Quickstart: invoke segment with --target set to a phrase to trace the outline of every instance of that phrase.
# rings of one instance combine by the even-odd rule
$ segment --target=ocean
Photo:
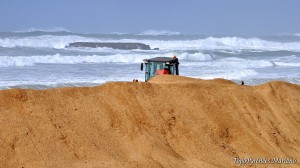
[[[168,56],[172,58],[175,54],[179,59],[180,63],[179,67],[180,75],[194,78],[207,79],[222,78],[231,80],[239,84],[243,80],[246,85],[258,85],[267,82],[278,80],[300,84],[300,34],[269,36],[218,36],[186,35],[175,32],[170,32],[148,31],[141,33],[133,34],[127,33],[93,34],[76,33],[64,31],[30,31],[26,32],[4,32],[0,33],[0,89],[19,88],[42,89],[61,87],[88,86],[94,86],[108,82],[115,81],[131,81],[136,78],[140,81],[144,81],[144,72],[140,71],[140,63],[147,58]],[[125,50],[106,48],[86,48],[82,47],[70,48],[66,46],[74,42],[127,42],[142,43],[148,45],[152,48],[159,48],[159,50]]]

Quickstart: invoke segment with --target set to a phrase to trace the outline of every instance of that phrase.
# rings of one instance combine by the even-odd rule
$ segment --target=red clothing
[[[166,69],[160,69],[156,71],[156,74],[160,75],[165,74],[169,74],[169,71]]]

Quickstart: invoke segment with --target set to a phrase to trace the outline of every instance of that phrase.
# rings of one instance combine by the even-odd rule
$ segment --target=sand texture
[[[154,78],[147,83],[117,82],[108,83],[97,87],[63,88],[44,90],[31,90],[13,89],[0,91],[0,168],[63,167],[177,167],[241,167],[233,162],[235,157],[244,158],[271,158],[275,157],[286,158],[293,158],[300,162],[300,86],[284,82],[272,82],[257,86],[242,86],[223,79],[209,80],[201,80],[184,77],[163,75]],[[300,163],[295,164],[256,164],[251,167],[300,167]],[[247,163],[243,167],[250,167]]]

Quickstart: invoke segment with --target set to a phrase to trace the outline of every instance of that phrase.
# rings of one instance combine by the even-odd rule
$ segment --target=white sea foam
[[[273,63],[269,61],[263,60],[252,60],[240,58],[234,57],[229,58],[221,59],[217,61],[216,62],[215,66],[220,67],[228,67],[245,68],[260,68],[269,67],[273,66]]]
[[[209,61],[213,59],[211,55],[207,54],[204,54],[200,52],[192,54],[190,54],[186,52],[183,53],[178,55],[178,58],[181,60],[197,61]]]
[[[293,63],[279,62],[274,62],[275,65],[282,66],[296,67],[300,67],[300,63]]]
[[[14,57],[2,56],[0,58],[0,67],[19,66],[31,66],[35,64],[72,64],[95,63],[139,63],[143,61],[143,59],[162,56],[161,54],[153,54],[149,55],[139,54],[118,54],[103,56],[96,55],[72,56],[63,56],[59,54],[54,55],[36,56],[12,56]],[[211,56],[207,54],[197,53],[193,54],[184,53],[176,55],[182,61],[194,61],[192,62],[184,63],[181,65],[196,66],[205,66],[218,67],[220,68],[225,67],[248,68],[256,68],[272,66],[274,65],[271,62],[262,60],[249,60],[238,58],[231,58],[221,59],[216,61],[209,61],[213,59]],[[167,53],[162,55],[164,56],[171,57],[174,55],[174,53]],[[202,61],[208,61],[210,62],[200,62]]]
[[[208,68],[208,67],[216,69],[221,69],[236,68],[240,69],[255,68],[262,68],[274,66],[274,65],[272,62],[264,60],[251,60],[233,57],[229,57],[231,58],[225,58],[211,61],[205,62],[183,62],[179,65],[183,66],[187,66],[196,67],[201,68],[199,67],[204,67]]]
[[[235,51],[244,50],[272,51],[279,51],[283,50],[290,51],[300,51],[300,42],[288,42],[284,43],[282,42],[278,42],[268,41],[256,38],[248,38],[250,39],[235,37],[224,37],[220,38],[208,37],[208,38],[193,40],[145,40],[125,39],[119,40],[122,42],[138,42],[150,45],[151,48],[158,48],[162,50],[231,50]]]
[[[35,64],[73,64],[94,63],[105,63],[112,62],[131,63],[140,62],[144,59],[142,57],[134,56],[118,55],[118,54],[110,56],[100,56],[96,55],[84,56],[62,56],[59,54],[55,54],[57,55],[36,56],[18,56],[10,57],[4,56],[0,57],[0,67],[19,66],[31,66]]]
[[[165,30],[147,30],[139,34],[136,35],[151,35],[155,36],[162,35],[180,35],[180,32],[177,32]]]
[[[0,67],[21,66],[31,66],[35,64],[73,64],[96,63],[141,63],[145,59],[155,57],[159,57],[163,56],[172,57],[175,55],[182,61],[186,60],[191,61],[207,61],[212,59],[211,55],[200,53],[190,54],[186,53],[182,53],[177,54],[172,52],[163,54],[155,53],[157,54],[151,54],[147,53],[143,54],[139,53],[140,54],[135,54],[127,52],[128,53],[122,53],[102,56],[98,55],[84,55],[70,56],[66,56],[58,54],[53,55],[33,56],[0,56]]]
[[[203,79],[210,79],[221,78],[233,80],[239,80],[248,77],[254,76],[258,74],[255,70],[247,69],[232,69],[230,70],[224,71],[214,72],[210,74],[211,73],[203,73],[203,75],[199,75],[199,74],[195,76],[192,74],[188,75],[190,76]]]
[[[17,37],[4,38],[0,38],[0,47],[6,47],[10,48],[17,47],[41,47],[61,49],[65,48],[69,43],[76,42],[134,42],[143,43],[148,45],[152,48],[160,48],[160,50],[224,50],[231,50],[235,51],[244,50],[274,51],[286,50],[287,51],[300,51],[300,42],[278,42],[268,41],[256,38],[248,38],[250,39],[235,37],[228,37],[218,38],[210,37],[202,39],[194,40],[149,40],[127,39],[122,39],[118,40],[114,39],[103,39],[88,37],[78,36],[72,35],[62,36],[42,35],[44,36],[29,37],[15,38]]]
[[[123,82],[123,81],[128,82],[132,81],[132,77],[124,76],[123,77],[117,76],[119,77],[109,76],[111,77],[102,78],[100,79],[96,77],[90,77],[80,78],[82,79],[71,77],[67,77],[55,79],[44,78],[43,80],[37,80],[37,79],[22,81],[24,80],[12,81],[0,81],[0,90],[6,89],[17,88],[22,88],[27,89],[25,88],[38,89],[56,88],[59,87],[72,87],[91,86],[95,86],[108,82],[114,81],[114,82],[118,81]],[[135,77],[135,79],[137,79],[142,82],[143,78],[141,78]]]
[[[138,54],[134,55],[126,55],[118,54],[107,56],[90,55],[90,56],[84,55],[86,56],[63,56],[59,54],[54,54],[56,55],[35,56],[13,56],[15,57],[1,56],[0,59],[0,67],[19,66],[31,66],[35,64],[74,64],[95,63],[139,63],[143,61],[143,59],[147,58],[151,58],[153,56],[141,55]]]
[[[24,29],[26,30],[15,31],[16,33],[27,32],[34,32],[38,31],[45,32],[63,32],[61,31],[66,32],[72,32],[67,29],[62,27],[54,27],[52,28],[34,28]]]
[[[113,32],[109,34],[120,35],[129,35],[131,33],[123,32]]]
[[[296,67],[300,67],[300,56],[292,55],[290,56],[286,56],[273,59],[272,59],[274,64],[280,66],[285,66]]]
[[[18,47],[23,47],[42,48],[40,47],[47,48],[51,48],[60,49],[64,48],[70,43],[77,41],[85,42],[92,41],[97,41],[96,39],[79,36],[69,35],[71,36],[56,36],[48,35],[44,35],[42,36],[33,37],[19,38],[6,38],[0,39],[0,46],[3,47],[11,48]]]
[[[167,35],[168,33],[148,32],[148,36],[138,36],[133,34],[119,35],[94,35],[90,34],[74,35],[62,32],[58,33],[36,33],[0,33],[0,69],[3,73],[0,82],[0,89],[5,89],[14,87],[42,89],[52,87],[79,86],[91,86],[109,81],[132,81],[132,79],[138,79],[143,81],[145,72],[139,71],[139,64],[146,58],[160,57],[164,56],[169,57],[177,56],[180,61],[180,75],[206,79],[221,78],[229,79],[238,81],[245,80],[247,84],[252,81],[255,84],[272,80],[282,80],[299,83],[300,53],[300,40],[297,42],[286,42],[291,38],[292,41],[297,41],[296,37],[279,37],[275,37],[276,41],[266,40],[255,38],[227,37],[213,37],[201,38],[198,36],[189,37],[184,35],[162,36],[155,35]],[[122,50],[106,48],[65,48],[71,42],[126,42],[143,43],[148,45],[152,48],[158,47],[160,50]],[[125,36],[128,39],[120,39]],[[43,31],[41,30],[31,30],[34,31]]]

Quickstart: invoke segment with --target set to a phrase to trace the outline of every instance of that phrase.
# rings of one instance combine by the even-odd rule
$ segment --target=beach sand
[[[147,83],[141,82],[136,83],[128,82],[113,82],[94,87],[68,88],[62,88],[43,90],[33,90],[13,89],[0,91],[0,168],[13,167],[23,168],[39,167],[180,167],[241,167],[241,165],[234,162],[235,158],[250,158],[257,159],[288,158],[300,160],[300,85],[277,81],[257,86],[243,86],[224,79],[204,80],[175,76],[162,75],[154,78]],[[299,167],[300,163],[292,164],[270,164],[256,163],[251,167]],[[251,164],[245,163],[243,167],[249,167]]]

